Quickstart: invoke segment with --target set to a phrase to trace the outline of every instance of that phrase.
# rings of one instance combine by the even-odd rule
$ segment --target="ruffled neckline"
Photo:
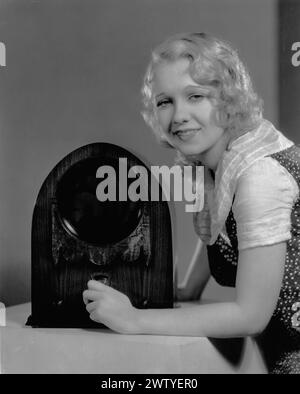
[[[244,134],[231,142],[224,153],[215,173],[215,182],[214,187],[210,194],[209,215],[196,214],[196,218],[194,219],[195,229],[201,239],[201,228],[206,228],[210,227],[210,236],[208,242],[207,235],[204,237],[206,242],[210,245],[214,244],[220,234],[225,226],[225,222],[232,206],[233,199],[239,177],[254,163],[264,157],[285,149],[295,144],[287,138],[268,121],[263,119],[257,128]]]

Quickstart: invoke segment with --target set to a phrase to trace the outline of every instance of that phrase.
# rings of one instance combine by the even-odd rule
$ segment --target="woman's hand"
[[[126,295],[100,282],[91,279],[88,283],[88,289],[83,292],[83,298],[86,308],[90,315],[90,319],[94,321],[105,325],[115,331],[125,334],[133,334],[138,333],[138,309],[134,308]]]

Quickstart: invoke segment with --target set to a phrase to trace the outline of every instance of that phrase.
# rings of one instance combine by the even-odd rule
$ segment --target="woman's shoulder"
[[[297,182],[291,173],[287,169],[287,168],[280,164],[280,162],[271,156],[266,156],[259,159],[253,163],[243,172],[238,181],[238,185],[241,185],[245,183],[255,184],[259,184],[263,187],[272,184],[277,189],[281,190],[291,189],[295,194],[299,194],[299,188]]]
[[[238,180],[235,195],[234,202],[232,207],[238,230],[239,249],[244,249],[250,247],[266,245],[284,241],[290,239],[291,213],[293,207],[299,196],[299,191],[298,184],[288,171],[274,159],[270,157],[266,157],[258,160],[245,170]]]
[[[269,198],[273,195],[277,199],[287,200],[293,204],[299,196],[299,187],[297,182],[290,172],[275,159],[269,156],[259,159],[246,169],[238,179],[236,190],[237,194],[244,194],[243,191],[245,188],[250,195],[259,191],[259,193],[263,199],[263,194]]]

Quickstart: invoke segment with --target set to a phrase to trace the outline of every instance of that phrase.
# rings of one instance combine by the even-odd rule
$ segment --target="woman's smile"
[[[198,129],[179,129],[172,132],[173,135],[179,139],[179,140],[184,141],[190,140],[190,139],[195,137],[199,132],[200,134],[201,129],[200,128]]]

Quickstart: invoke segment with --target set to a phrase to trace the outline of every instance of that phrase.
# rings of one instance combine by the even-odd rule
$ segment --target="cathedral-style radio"
[[[151,201],[151,188],[153,184],[149,169],[140,159],[125,149],[108,143],[94,143],[82,147],[72,152],[60,161],[50,173],[40,189],[34,209],[32,224],[32,312],[26,324],[39,327],[99,327],[100,325],[91,321],[82,299],[82,293],[87,287],[87,282],[91,279],[99,280],[126,294],[136,308],[169,308],[173,306],[173,268],[171,219],[168,203],[161,198],[157,201]],[[123,192],[133,186],[134,178],[124,177],[124,168],[119,164],[126,161],[127,168],[143,167],[148,175],[147,180],[148,199],[130,199]],[[99,186],[102,193],[112,198],[106,200],[100,197]],[[100,173],[108,175],[100,182]],[[162,198],[161,185],[158,186]]]

